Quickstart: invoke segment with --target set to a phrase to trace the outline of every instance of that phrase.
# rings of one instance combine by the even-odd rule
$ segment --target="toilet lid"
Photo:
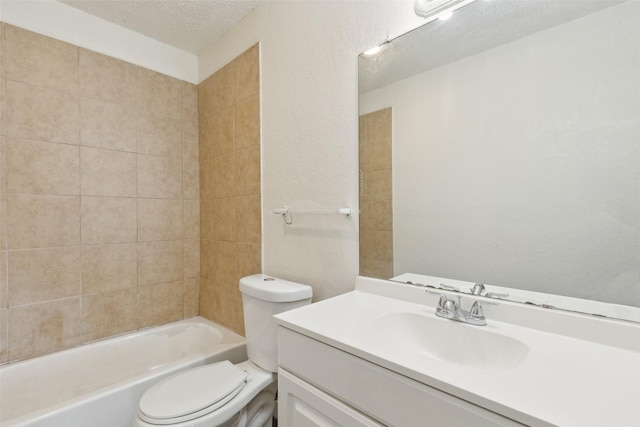
[[[247,373],[227,361],[224,361],[188,370],[168,378],[152,386],[142,397],[139,404],[139,414],[144,418],[156,420],[168,420],[186,416],[190,414],[198,413],[197,416],[201,416],[203,412],[209,412],[219,408],[225,404],[242,389],[245,384]]]

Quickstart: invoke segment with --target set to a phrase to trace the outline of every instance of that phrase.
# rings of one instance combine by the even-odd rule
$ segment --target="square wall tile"
[[[200,199],[200,239],[210,240],[214,239],[213,229],[214,225],[213,208],[213,199]]]
[[[0,52],[4,52],[4,29],[7,24],[1,23],[0,21]],[[4,79],[5,77],[4,62],[4,55],[0,55],[0,79]]]
[[[387,170],[392,168],[392,141],[390,137],[385,139],[378,139],[371,141],[369,141],[367,149],[368,156],[365,170],[370,171]]]
[[[78,47],[58,40],[10,25],[5,25],[4,36],[6,79],[28,83],[52,89],[69,92],[78,92]]]
[[[242,149],[235,152],[234,163],[235,182],[234,195],[249,195],[260,194],[261,187],[260,154],[260,146],[254,146],[254,147]]]
[[[6,204],[7,194],[3,192],[0,192],[0,250],[7,249],[8,244],[7,243],[6,225],[7,221],[7,209]]]
[[[241,243],[234,243],[234,251],[237,261],[235,275],[232,281],[238,282],[239,279],[243,277],[259,273],[262,271],[261,266],[261,245]]]
[[[235,105],[234,120],[234,145],[235,149],[240,149],[260,144],[260,100],[259,95],[254,95],[239,102]]]
[[[117,151],[85,147],[81,147],[80,153],[81,175],[81,194],[91,196],[137,197],[137,154]]]
[[[212,248],[212,253],[208,259],[212,266],[212,277],[215,283],[230,283],[236,281],[243,276],[238,275],[238,262],[239,262],[236,242],[214,241]]]
[[[79,79],[80,93],[82,96],[125,105],[135,106],[136,100],[136,71],[138,67],[132,64],[95,52],[80,48],[79,53]]]
[[[361,250],[363,257],[375,260],[380,260],[393,261],[393,240],[392,231],[387,231],[369,230],[361,241]]]
[[[111,244],[107,245],[94,245],[82,247],[82,293],[86,294],[110,292],[123,289],[134,288],[137,286],[137,244]]]
[[[236,78],[234,69],[234,63],[233,61],[199,84],[198,92],[199,117],[210,117],[225,109],[232,107],[235,99],[234,95]]]
[[[80,245],[80,197],[73,196],[40,195],[20,194],[7,194],[7,236],[9,249],[36,248]]]
[[[257,44],[247,50],[234,60],[237,75],[235,82],[235,100],[239,101],[259,93],[260,83],[259,45]]]
[[[234,149],[234,108],[230,107],[221,111],[215,115],[202,121],[208,128],[208,132],[210,132],[210,139],[212,144],[211,148],[212,152],[208,153],[208,157],[215,156],[219,156],[224,154],[231,153]]]
[[[236,222],[236,198],[228,198],[214,199],[212,205],[213,235],[213,239],[221,241],[237,241]]]
[[[183,200],[183,239],[200,239],[200,204],[198,200]]]
[[[392,200],[386,200],[378,201],[374,200],[365,202],[366,210],[366,228],[374,230],[392,230],[393,223]]]
[[[63,195],[80,195],[79,146],[14,138],[7,138],[7,157],[6,161],[7,187],[7,192],[20,193],[52,194]]]
[[[189,83],[183,82],[182,100],[183,114],[183,120],[189,122],[188,121],[197,122],[198,118],[198,89],[197,85]]]
[[[392,170],[384,170],[382,171],[378,171],[368,172],[364,174],[365,180],[367,198],[369,201],[380,200],[392,200]]]
[[[6,114],[5,109],[5,105],[2,103],[0,103],[0,136],[4,136],[7,134],[6,129],[5,120]],[[4,79],[0,79],[0,100],[4,100],[6,97],[5,83],[6,83]],[[3,71],[2,66],[0,66],[0,75]],[[2,56],[0,54],[0,59]],[[0,61],[1,63],[1,58]]]
[[[83,245],[135,242],[137,241],[137,203],[135,198],[88,197],[84,195],[81,200],[81,235]]]
[[[364,276],[384,279],[388,279],[394,276],[393,271],[393,262],[386,260],[378,260],[366,258],[360,261],[360,275]]]
[[[182,252],[183,244],[181,240],[177,241],[170,241],[138,243],[138,285],[141,286],[169,281],[181,280],[183,272],[182,264],[183,258]]]
[[[130,152],[136,152],[136,116],[134,107],[115,103],[86,98],[81,98],[80,103],[80,141],[81,145]]]
[[[137,77],[138,99],[138,110],[151,112],[155,115],[166,116],[182,121],[183,117],[182,99],[183,93],[183,82],[175,78],[167,76],[157,72],[142,68],[138,68]]]
[[[199,160],[199,127],[198,122],[183,122],[182,129],[183,159],[188,160]]]
[[[254,195],[252,196],[238,197],[236,200],[236,215],[235,215],[237,239],[240,242],[257,244],[261,243],[261,195]]]
[[[183,211],[182,200],[178,199],[140,199],[138,201],[138,241],[150,241],[173,240],[182,239],[183,233]]]
[[[187,279],[192,278],[196,278],[200,277],[200,240],[184,240],[183,245],[183,277]]]
[[[151,198],[166,198],[177,199],[182,198],[183,184],[183,169],[182,160],[174,158],[138,155],[137,165],[138,180],[137,178],[138,192],[138,197]]]
[[[178,158],[182,158],[182,120],[169,117],[155,115],[148,112],[139,111],[137,117],[138,117],[137,140],[137,152],[141,154]]]
[[[14,361],[57,351],[74,346],[79,343],[80,318],[80,297],[63,299],[13,307],[9,307],[9,361]]]
[[[6,143],[7,138],[4,136],[0,136],[0,193],[6,192],[6,171],[7,141]],[[2,110],[2,104],[0,100],[0,110]],[[2,87],[2,83],[0,80],[0,87]],[[0,120],[0,129],[1,127],[1,117]]]
[[[102,293],[86,295],[82,295],[81,329],[84,342],[91,341],[136,330],[137,326],[137,289],[131,288]]]
[[[220,191],[215,188],[215,183],[214,179],[220,174],[214,174],[214,167],[215,160],[202,160],[202,158],[199,162],[199,177],[200,199],[205,200],[210,200],[214,198],[216,190]]]
[[[3,306],[0,309],[0,364],[8,363],[8,309]]]
[[[73,144],[79,144],[79,101],[78,96],[31,85],[6,80],[6,95],[5,99],[7,135],[24,138]]]
[[[184,199],[191,200],[200,198],[199,162],[196,160],[183,160],[183,187],[182,194]]]
[[[210,280],[213,279],[214,273],[214,268],[215,254],[216,256],[215,249],[218,243],[212,240],[208,240],[200,239],[200,276],[202,279],[206,279]]]
[[[80,295],[81,273],[81,264],[80,247],[63,247],[61,248],[8,251],[9,306],[28,304]]]
[[[143,328],[176,321],[182,318],[183,307],[182,280],[172,282],[139,287],[138,300],[139,305],[138,316],[138,327]]]
[[[211,181],[204,183],[212,188],[213,196],[215,198],[230,197],[238,194],[238,183],[236,180],[236,176],[241,172],[236,168],[241,165],[239,161],[234,163],[236,155],[234,153],[231,153],[220,156],[214,157],[211,168]]]
[[[214,280],[201,278],[200,281],[199,308],[199,315],[214,321],[218,315],[217,309],[221,305],[220,296],[216,291],[216,287],[213,281]]]
[[[203,116],[198,123],[198,138],[199,150],[198,155],[201,162],[204,160],[210,160],[214,157],[213,142],[213,129],[211,123],[211,118]]]
[[[7,264],[7,251],[1,249],[0,254],[0,307],[8,307],[8,299]]]
[[[183,285],[183,315],[185,319],[197,316],[199,312],[199,293],[200,287],[199,283],[200,281],[197,277],[192,279],[185,279]]]

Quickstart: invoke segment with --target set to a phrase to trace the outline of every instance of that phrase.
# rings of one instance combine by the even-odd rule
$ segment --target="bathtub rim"
[[[213,328],[223,336],[217,350],[195,358],[185,357],[176,361],[158,366],[128,378],[82,394],[72,398],[5,420],[0,420],[0,427],[21,426],[25,423],[37,422],[55,412],[70,410],[98,399],[112,393],[123,392],[127,389],[138,385],[155,377],[165,377],[175,372],[208,363],[221,360],[231,360],[233,364],[247,360],[245,338],[228,328],[201,316],[196,316],[191,318],[145,328],[83,344],[56,352],[51,353],[0,365],[0,372],[7,371],[23,363],[35,363],[53,355],[61,358],[66,353],[89,347],[98,348],[106,345],[110,341],[124,341],[141,336],[160,333],[177,325],[199,324]],[[242,357],[233,356],[237,353]]]

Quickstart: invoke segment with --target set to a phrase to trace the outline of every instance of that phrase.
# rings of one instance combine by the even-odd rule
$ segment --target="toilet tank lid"
[[[262,274],[257,274],[240,279],[240,291],[244,294],[266,301],[275,302],[290,302],[308,299],[312,297],[312,289],[310,286],[281,279],[275,278]]]

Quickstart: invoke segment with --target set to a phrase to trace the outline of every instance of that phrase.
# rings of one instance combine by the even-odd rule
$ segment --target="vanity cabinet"
[[[414,380],[347,352],[281,326],[279,330],[279,396],[278,417],[280,427],[343,426],[378,426],[382,425],[404,427],[418,426],[457,427],[465,426],[482,427],[511,427],[524,425]]]

